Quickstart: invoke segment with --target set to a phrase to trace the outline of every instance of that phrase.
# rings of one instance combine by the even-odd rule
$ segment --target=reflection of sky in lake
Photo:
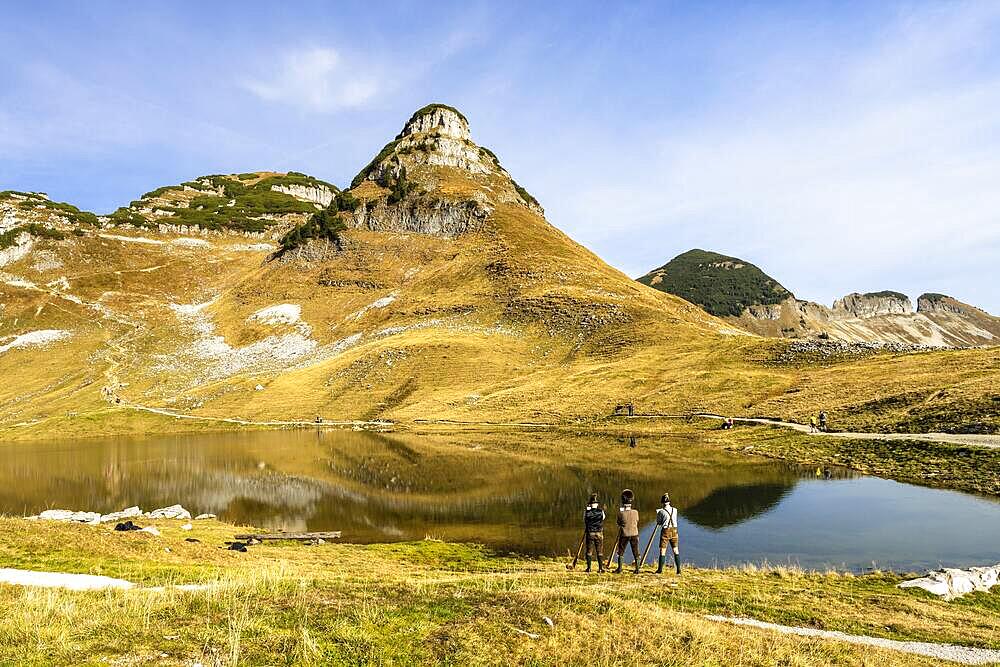
[[[684,561],[704,565],[750,562],[790,563],[808,567],[918,569],[926,566],[990,564],[1000,561],[1000,502],[958,493],[906,485],[834,470],[830,480],[816,478],[816,471],[675,442],[644,441],[638,448],[624,447],[612,438],[591,435],[585,440],[563,434],[513,435],[521,445],[532,436],[546,448],[559,447],[569,454],[550,461],[480,446],[479,437],[296,431],[188,435],[164,437],[0,445],[0,513],[34,513],[49,507],[111,511],[135,504],[147,509],[179,502],[194,512],[213,512],[226,520],[275,530],[342,530],[346,541],[372,542],[434,538],[482,543],[501,551],[551,555],[564,554],[578,544],[582,509],[589,490],[597,490],[610,509],[605,534],[608,553],[616,535],[614,500],[625,485],[634,489],[644,525],[642,543],[644,547],[660,493],[668,489],[681,513],[681,548]]]
[[[872,477],[830,480],[802,479],[771,509],[746,521],[716,530],[699,526],[681,519],[681,551],[685,559],[706,565],[751,562],[789,563],[811,568],[859,569],[874,566],[884,569],[917,569],[947,565],[982,565],[1000,563],[1000,502],[960,493],[908,485]],[[648,539],[650,525],[644,527],[642,539]]]

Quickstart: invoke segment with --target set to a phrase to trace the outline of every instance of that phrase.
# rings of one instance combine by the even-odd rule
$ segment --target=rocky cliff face
[[[294,184],[289,185],[274,185],[270,187],[272,191],[290,195],[300,200],[315,203],[324,207],[329,206],[335,196],[335,192],[329,188],[321,185],[315,186],[309,186]]]
[[[734,321],[745,328],[761,335],[797,338],[820,338],[847,343],[869,343],[934,347],[964,347],[1000,344],[1000,319],[944,295],[924,295],[918,301],[918,309],[914,313],[906,296],[889,292],[876,294],[852,294],[836,301],[833,308],[811,302],[790,298],[776,305],[757,305],[749,307]]]
[[[464,233],[481,229],[493,209],[487,203],[476,198],[458,201],[429,197],[419,197],[391,205],[383,201],[375,201],[371,207],[363,206],[353,213],[351,226],[358,229],[364,229],[372,231],[417,233],[452,238]]]
[[[952,297],[941,294],[933,293],[926,293],[918,297],[917,306],[917,311],[926,314],[946,314],[969,315],[989,315],[985,311],[970,305],[963,303]]]
[[[417,111],[405,125],[399,137],[409,136],[426,133],[437,132],[443,135],[460,140],[471,141],[471,134],[467,120],[464,115],[453,108],[444,105],[434,104]]]
[[[471,133],[466,119],[458,111],[442,106],[433,106],[429,109],[419,111],[408,121],[397,138],[394,153],[396,157],[405,157],[405,160],[394,160],[384,161],[377,166],[370,178],[376,180],[384,176],[386,168],[397,174],[399,166],[405,163],[412,165],[422,164],[457,168],[475,174],[488,174],[495,171],[510,179],[510,175],[483,150],[471,140]]]
[[[836,313],[852,317],[865,318],[883,315],[905,315],[913,312],[912,305],[908,297],[898,292],[885,291],[876,293],[852,293],[834,302],[833,309]]]
[[[493,153],[473,142],[467,120],[459,111],[445,105],[433,104],[415,112],[398,135],[352,181],[351,193],[365,203],[354,211],[349,226],[370,230],[421,233],[452,237],[479,228],[498,204],[513,204],[526,207],[540,215],[545,213],[536,200],[515,182]]]

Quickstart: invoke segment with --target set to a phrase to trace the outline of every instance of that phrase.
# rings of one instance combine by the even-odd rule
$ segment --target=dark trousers
[[[622,535],[619,539],[618,544],[618,558],[623,560],[626,546],[630,546],[635,563],[639,564],[639,556],[638,551],[639,547],[638,540],[638,536],[626,536]]]
[[[586,554],[588,558],[592,558],[601,559],[603,556],[603,544],[604,540],[603,533],[599,532],[588,532],[586,536]]]

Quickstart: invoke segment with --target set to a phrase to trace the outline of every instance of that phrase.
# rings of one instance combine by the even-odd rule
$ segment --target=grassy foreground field
[[[915,665],[936,663],[900,653],[722,625],[703,619],[706,614],[750,617],[774,622],[890,638],[1000,648],[1000,593],[974,594],[952,604],[895,588],[898,575],[809,574],[783,569],[687,569],[681,577],[590,575],[567,571],[562,562],[493,555],[480,547],[429,541],[388,545],[260,545],[243,554],[219,549],[238,529],[213,521],[199,521],[192,532],[181,531],[179,522],[159,521],[162,536],[114,532],[108,527],[55,524],[0,517],[0,567],[109,575],[149,586],[189,583],[209,584],[205,590],[71,592],[0,585],[0,664],[34,665],[107,664],[121,665],[406,664],[499,664]]]

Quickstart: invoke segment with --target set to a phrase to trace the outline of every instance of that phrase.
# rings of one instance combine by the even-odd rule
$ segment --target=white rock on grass
[[[145,514],[146,517],[152,519],[183,519],[188,520],[192,518],[190,512],[178,504],[167,507],[157,509]]]
[[[286,303],[267,307],[259,310],[248,317],[248,321],[258,321],[267,324],[275,325],[286,324],[293,324],[297,322],[301,319],[301,306],[297,304]]]
[[[393,292],[388,295],[380,298],[369,304],[352,314],[348,316],[348,319],[358,320],[371,310],[374,309],[381,309],[387,307],[395,301],[397,297],[397,292]]]
[[[38,515],[38,519],[68,522],[75,522],[93,524],[99,523],[101,517],[100,513],[95,512],[77,511],[58,509],[53,510],[45,510]]]
[[[920,588],[946,600],[951,600],[975,591],[988,591],[1000,582],[1000,563],[991,567],[973,567],[966,570],[950,568],[928,572],[927,576],[899,583],[898,588]]]
[[[120,511],[102,515],[100,518],[100,523],[105,523],[119,521],[126,519],[138,517],[142,515],[142,511],[138,506],[133,506]]]
[[[215,514],[207,513],[203,514],[201,514],[195,517],[195,520],[202,520],[215,519],[217,518]]]

